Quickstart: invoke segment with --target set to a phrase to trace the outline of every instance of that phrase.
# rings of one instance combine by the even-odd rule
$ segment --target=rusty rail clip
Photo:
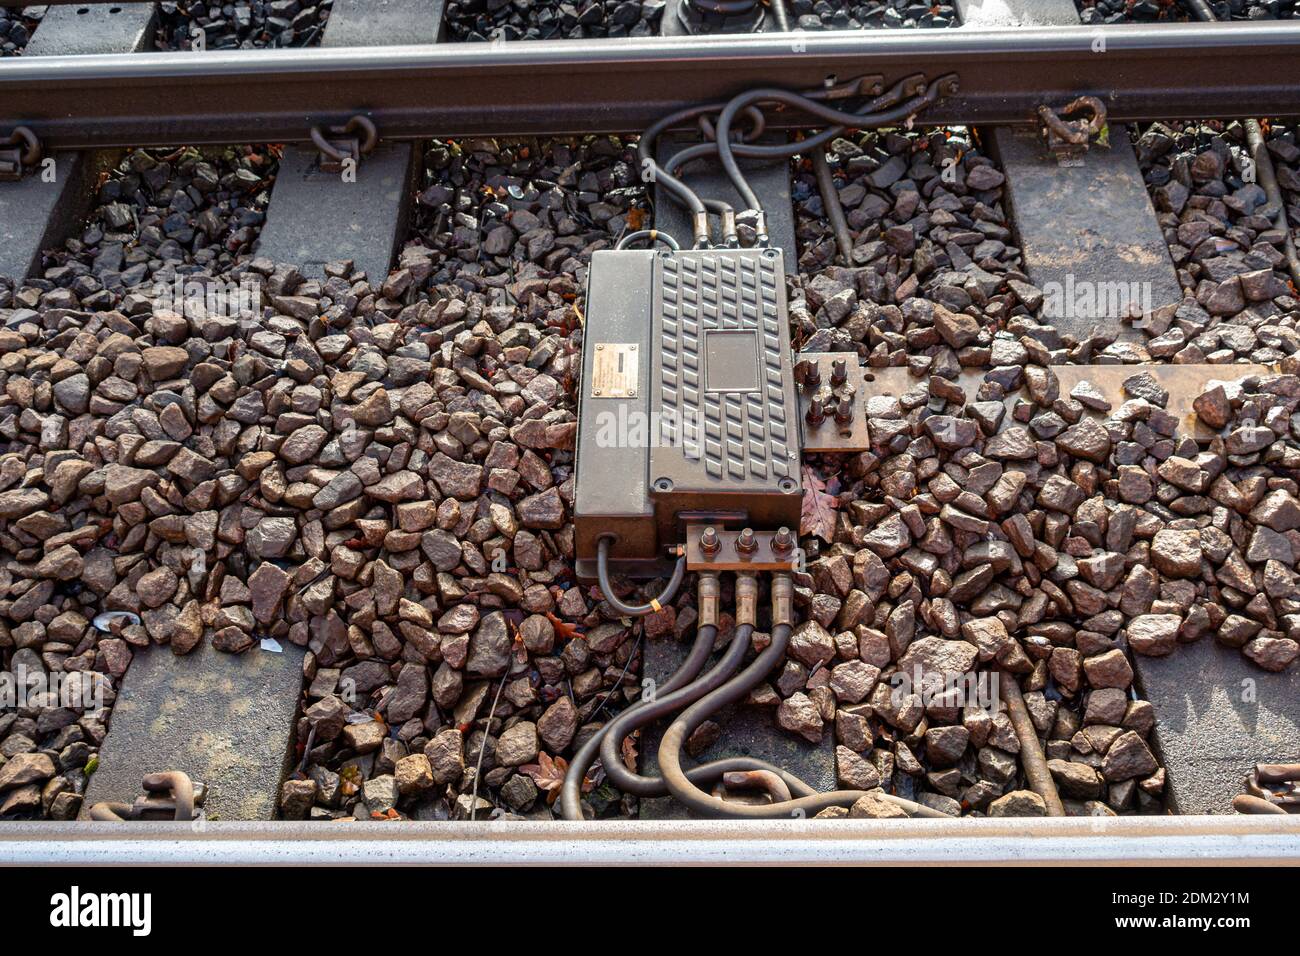
[[[42,153],[41,143],[33,131],[25,126],[19,126],[14,128],[7,140],[0,144],[0,181],[18,181],[22,175],[23,168],[32,166],[40,161]]]
[[[378,142],[378,133],[375,124],[367,116],[353,115],[344,125],[327,127],[315,126],[310,131],[310,136],[320,153],[320,167],[323,172],[340,173],[348,159],[358,164],[361,157],[370,153]]]
[[[1102,131],[1107,125],[1107,111],[1101,100],[1093,96],[1080,96],[1057,112],[1045,104],[1037,107],[1037,114],[1048,150],[1060,161],[1071,161],[1080,159],[1088,150],[1091,139]],[[1090,116],[1069,120],[1062,118],[1083,112]]]
[[[866,96],[875,96],[881,94],[884,90],[884,77],[880,74],[868,74],[835,83],[833,77],[827,77],[828,82],[820,92],[825,100],[831,101]]]
[[[1300,763],[1286,764],[1257,764],[1244,782],[1245,793],[1234,798],[1233,805],[1238,812],[1259,814],[1300,813]]]
[[[94,821],[115,822],[170,819],[179,822],[192,822],[196,817],[196,808],[202,806],[206,797],[206,786],[194,782],[182,771],[166,771],[147,775],[143,778],[142,787],[145,793],[132,804],[108,801],[95,804],[89,810],[89,817]]]

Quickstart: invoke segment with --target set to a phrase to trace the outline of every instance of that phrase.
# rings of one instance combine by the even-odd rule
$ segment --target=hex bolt
[[[754,553],[757,549],[758,544],[756,536],[752,528],[747,527],[741,530],[736,540],[736,549],[740,554],[747,555]]]
[[[825,420],[825,413],[822,400],[818,398],[814,398],[810,400],[805,417],[809,425],[818,426]]]
[[[852,403],[850,399],[845,398],[840,400],[837,404],[834,415],[836,423],[843,426],[851,423],[852,419]]]
[[[710,526],[704,529],[700,537],[699,542],[702,553],[707,556],[711,556],[717,554],[721,547],[721,542],[716,530],[714,527]]]
[[[821,380],[820,367],[818,363],[810,361],[804,379],[804,384],[807,389],[814,389],[821,384]]]
[[[788,527],[782,526],[776,532],[772,541],[772,548],[774,552],[781,554],[787,553],[793,548],[794,540],[793,534]]]
[[[831,382],[832,387],[840,387],[848,380],[847,363],[845,359],[837,359],[832,361]]]

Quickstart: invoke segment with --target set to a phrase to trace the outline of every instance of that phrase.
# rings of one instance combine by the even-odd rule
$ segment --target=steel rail
[[[48,148],[66,148],[304,140],[311,126],[365,113],[389,140],[438,136],[635,131],[679,108],[762,85],[802,89],[878,73],[888,82],[911,73],[958,74],[961,90],[926,110],[926,124],[1029,123],[1039,103],[1059,104],[1085,93],[1101,97],[1113,121],[1300,115],[1300,24],[1263,22],[990,30],[842,31],[816,34],[587,40],[390,47],[12,58],[0,63],[0,132],[19,124],[32,127]],[[773,119],[788,128],[808,121],[791,110]]]
[[[235,823],[7,823],[0,827],[0,864],[149,864],[196,865],[419,864],[578,864],[611,865],[752,863],[757,864],[873,864],[1210,865],[1300,862],[1300,815],[1178,817],[724,821],[442,822],[327,824],[301,822]]]

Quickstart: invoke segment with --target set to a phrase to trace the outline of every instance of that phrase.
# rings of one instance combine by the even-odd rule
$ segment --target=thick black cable
[[[929,85],[925,92],[892,109],[873,114],[863,114],[839,110],[801,94],[777,88],[762,88],[742,94],[729,101],[718,116],[715,142],[719,158],[726,173],[750,210],[761,210],[761,203],[740,169],[736,156],[746,154],[736,149],[730,139],[730,129],[738,112],[748,106],[761,101],[773,101],[794,107],[833,124],[809,139],[824,141],[840,134],[847,129],[878,126],[904,119],[933,101],[940,94],[943,84],[953,82],[949,77]]]
[[[711,126],[708,122],[708,116],[722,108],[726,103],[716,102],[682,109],[658,120],[643,132],[637,143],[637,155],[643,178],[649,176],[650,181],[664,186],[668,194],[688,210],[694,220],[692,227],[696,247],[707,243],[707,213],[710,209],[720,215],[734,216],[734,212],[728,204],[725,209],[710,202],[706,202],[683,181],[678,178],[667,168],[657,162],[653,155],[654,146],[661,134],[671,127],[694,119],[699,120],[707,135]],[[742,140],[758,138],[764,130],[765,118],[759,109],[744,111],[751,122],[750,128],[741,136]]]
[[[824,145],[811,150],[811,158],[825,213],[833,231],[843,265],[852,266],[853,240],[828,162]]]
[[[690,706],[671,723],[661,742],[658,753],[659,766],[672,796],[690,810],[709,817],[777,818],[810,816],[828,807],[849,806],[867,795],[868,791],[846,790],[815,794],[763,805],[753,805],[728,802],[702,791],[681,767],[681,753],[685,742],[697,727],[721,708],[744,699],[784,658],[792,631],[789,624],[780,624],[773,628],[770,643],[746,669],[722,686],[710,692]],[[944,813],[892,795],[880,794],[882,798],[900,807],[913,816],[948,818]]]
[[[624,767],[618,758],[622,742],[634,729],[666,716],[687,705],[729,680],[742,663],[753,632],[753,625],[741,624],[736,627],[734,635],[721,660],[701,678],[670,693],[664,693],[662,689],[645,706],[626,710],[611,721],[601,744],[600,757],[607,774],[614,786],[623,792],[644,796],[657,796],[667,792],[661,779],[642,776]]]
[[[684,554],[679,557],[669,582],[658,596],[647,603],[638,605],[630,605],[624,602],[615,595],[610,581],[608,568],[609,550],[615,539],[613,535],[604,535],[598,540],[597,561],[597,573],[599,586],[604,598],[619,615],[630,617],[640,617],[659,611],[663,606],[672,601],[685,576],[686,568],[686,558]]]
[[[619,758],[623,739],[636,730],[691,703],[729,679],[739,666],[749,645],[753,629],[750,625],[740,625],[720,661],[700,679],[671,692],[667,685],[660,689],[653,702],[647,702],[646,706],[626,709],[604,729],[600,746],[600,758],[610,782],[622,792],[644,797],[668,796],[668,788],[662,777],[643,776],[625,767]],[[709,786],[728,772],[761,770],[777,774],[795,796],[811,796],[817,791],[800,778],[774,764],[753,757],[736,757],[716,760],[695,767],[686,772],[688,779],[697,786]]]
[[[717,156],[716,128],[705,113],[722,110],[728,104],[711,104],[705,107],[692,107],[664,119],[647,130],[637,146],[644,165],[648,160],[656,172],[665,171],[674,182],[679,182],[675,175],[688,161]],[[731,149],[736,155],[747,158],[784,159],[819,147],[841,133],[845,127],[837,126],[829,127],[804,139],[789,143],[762,144],[754,142],[763,131],[765,120],[761,110],[753,103],[743,107],[744,114],[751,120],[750,129],[732,144]],[[877,125],[888,120],[888,114],[877,112],[911,97],[904,106],[908,113],[926,104],[924,75],[913,74],[899,80],[890,88],[860,106],[855,114],[861,127]],[[652,145],[651,137],[657,137],[669,125],[684,121],[694,115],[698,120],[706,141],[685,148],[672,157],[668,163],[661,165],[647,159]],[[806,100],[819,101],[840,94],[834,89],[828,88],[801,94]]]
[[[587,772],[597,757],[603,739],[613,725],[611,720],[597,730],[578,750],[568,768],[562,786],[560,803],[562,816],[568,820],[583,821],[581,787]],[[681,666],[664,684],[660,691],[670,693],[692,682],[703,668],[712,652],[716,633],[716,626],[706,625],[697,630],[696,638],[686,659]],[[623,714],[633,713],[649,704],[644,700],[639,700],[624,710]]]
[[[683,108],[660,119],[645,130],[638,141],[637,148],[638,161],[644,177],[648,171],[654,183],[665,187],[668,192],[693,214],[703,216],[706,212],[704,204],[696,192],[661,167],[654,158],[652,153],[654,144],[662,133],[673,126],[716,112],[726,104],[718,102]]]
[[[638,141],[637,150],[638,161],[644,176],[648,173],[653,181],[663,184],[672,197],[694,214],[703,211],[703,204],[697,193],[656,161],[653,155],[653,148],[659,137],[671,127],[697,119],[707,140],[716,138],[716,131],[709,119],[710,115],[720,112],[727,104],[726,100],[684,108],[661,118],[644,131]],[[924,82],[923,76],[916,74],[897,82],[891,89],[860,107],[862,113],[872,112],[882,107],[896,103],[912,88]],[[757,107],[751,105],[744,108],[745,115],[751,120],[751,127],[740,139],[746,143],[757,139],[765,129],[765,116]],[[808,99],[819,100],[834,95],[833,89],[812,90],[804,94]],[[752,155],[746,151],[740,151],[738,155]],[[827,138],[813,137],[820,143]]]

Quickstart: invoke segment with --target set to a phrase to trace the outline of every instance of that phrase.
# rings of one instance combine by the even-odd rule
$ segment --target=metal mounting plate
[[[865,395],[870,394],[875,382],[874,370],[863,368],[854,352],[833,353],[801,353],[795,357],[798,362],[809,362],[817,368],[820,385],[810,388],[800,384],[797,391],[803,451],[809,453],[855,452],[870,449],[870,440],[865,412]],[[824,420],[816,426],[808,421],[808,411],[814,397],[822,399],[827,408]],[[834,418],[835,403],[846,398],[851,402],[851,418],[843,428]],[[847,380],[840,386],[832,386],[832,363],[838,360],[846,361]]]
[[[705,553],[701,545],[701,536],[708,525],[692,524],[687,527],[686,539],[687,570],[737,571],[787,571],[793,568],[796,550],[792,548],[783,554],[773,550],[774,531],[755,531],[755,548],[750,554],[744,554],[735,547],[740,530],[715,528],[720,546],[714,554]]]

